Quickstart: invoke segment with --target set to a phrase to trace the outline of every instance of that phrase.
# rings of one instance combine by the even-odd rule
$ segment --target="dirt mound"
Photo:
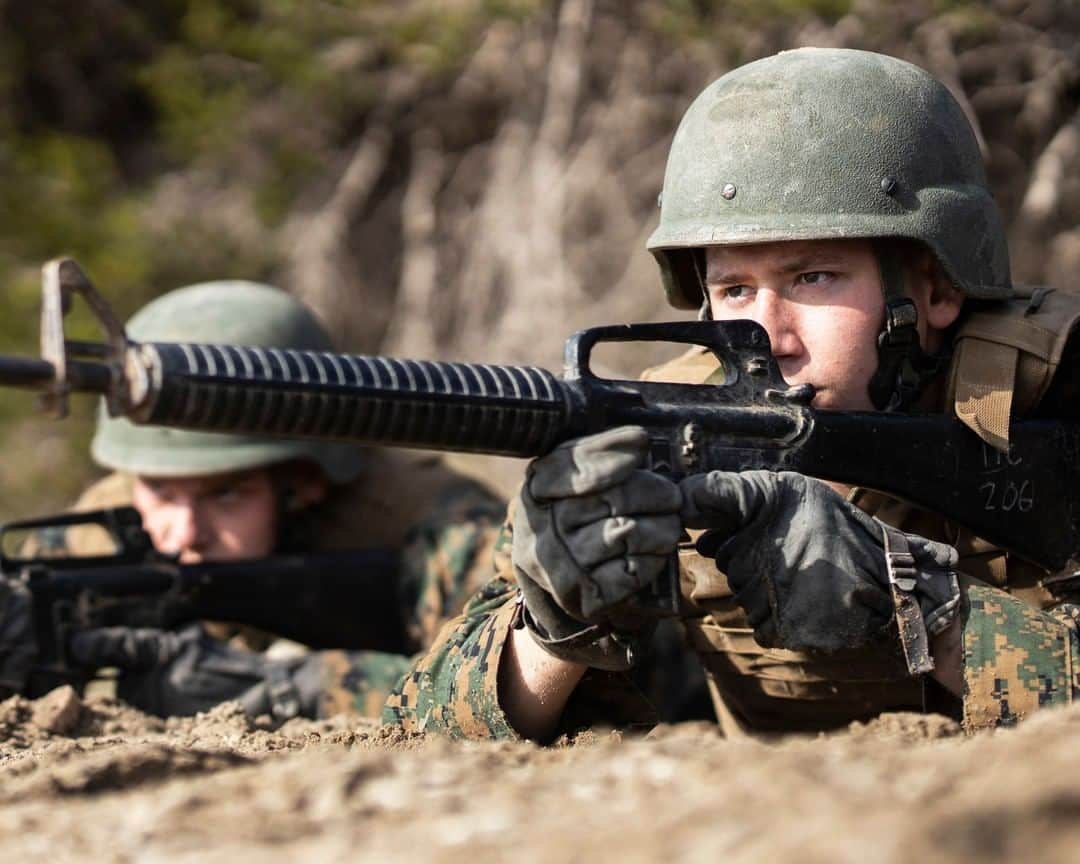
[[[1080,731],[1080,709],[1047,713],[1015,729],[965,739],[951,720],[897,713],[831,736],[787,738],[774,743],[725,741],[709,723],[659,727],[643,739],[598,731],[546,750],[524,743],[450,743],[342,716],[323,721],[292,721],[276,731],[262,727],[231,704],[194,718],[159,721],[112,702],[57,691],[35,702],[15,698],[0,705],[0,830],[5,838],[0,859],[22,861],[46,852],[50,861],[99,860],[225,861],[257,853],[261,860],[428,860],[436,862],[606,860],[722,860],[877,861],[1000,861],[1037,854],[1041,861],[1070,861],[1080,837],[1080,754],[1071,737]],[[67,731],[50,730],[42,723],[66,704]]]

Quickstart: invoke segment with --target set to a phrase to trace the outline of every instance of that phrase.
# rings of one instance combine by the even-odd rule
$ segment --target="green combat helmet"
[[[949,279],[968,297],[994,299],[1012,296],[1005,232],[989,190],[977,140],[959,104],[942,84],[917,66],[888,56],[857,50],[804,48],[775,55],[732,70],[705,89],[687,110],[675,135],[666,168],[659,225],[647,243],[659,265],[670,304],[678,308],[701,308],[704,302],[702,246],[778,241],[847,238],[908,238],[925,244],[936,256]],[[904,296],[902,267],[890,252],[897,244],[875,243],[885,287],[886,316],[879,345],[881,363],[870,392],[879,408],[895,408],[909,403],[936,365],[921,353],[915,331],[914,304]]]
[[[130,321],[126,331],[134,341],[194,342],[290,348],[323,351],[334,350],[328,335],[311,311],[287,293],[266,285],[244,281],[216,281],[181,288],[165,294],[140,310]],[[147,476],[195,476],[254,468],[297,459],[307,459],[319,464],[331,482],[339,485],[356,477],[361,466],[359,451],[349,445],[191,431],[152,426],[138,426],[123,418],[109,418],[102,402],[91,450],[94,460],[107,468]]]

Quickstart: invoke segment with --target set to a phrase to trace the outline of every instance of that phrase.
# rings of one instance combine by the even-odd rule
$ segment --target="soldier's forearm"
[[[554,733],[566,705],[588,667],[556,658],[544,651],[533,639],[526,628],[510,630],[502,655],[498,675],[499,703],[511,725],[523,736],[541,742],[547,742]]]

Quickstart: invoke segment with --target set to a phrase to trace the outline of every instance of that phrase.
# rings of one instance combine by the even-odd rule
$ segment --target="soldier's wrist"
[[[955,696],[963,696],[964,690],[963,657],[963,627],[960,619],[955,619],[945,629],[931,637],[931,653],[934,660],[935,668],[929,675],[947,690]]]
[[[515,618],[515,625],[528,631],[534,642],[548,654],[558,659],[606,671],[622,672],[633,668],[644,651],[644,639],[640,633],[619,633],[606,624],[591,624],[574,619],[558,607],[543,590],[534,587],[534,591],[523,590],[518,599],[519,611]]]

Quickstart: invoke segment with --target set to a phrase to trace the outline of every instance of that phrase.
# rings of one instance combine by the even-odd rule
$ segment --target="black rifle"
[[[937,513],[1062,578],[1071,579],[1080,557],[1080,426],[1074,414],[1012,423],[1007,454],[991,448],[959,421],[945,416],[821,411],[809,407],[815,391],[809,385],[789,386],[781,375],[764,329],[752,321],[666,323],[598,327],[576,333],[567,342],[563,378],[540,368],[411,360],[229,345],[133,343],[75,263],[68,259],[45,265],[42,359],[0,358],[0,383],[45,390],[48,403],[60,414],[69,391],[103,392],[110,411],[138,422],[213,431],[333,439],[364,443],[529,457],[545,454],[561,441],[625,424],[642,425],[651,434],[651,469],[676,477],[711,470],[782,469],[876,489]],[[590,369],[590,354],[598,343],[635,341],[692,344],[712,350],[725,374],[723,383],[692,385],[597,378]],[[86,297],[106,332],[108,344],[64,342],[61,315],[73,292]]]
[[[135,509],[123,507],[10,522],[0,527],[0,573],[26,582],[33,596],[38,659],[29,687],[30,696],[40,694],[62,683],[79,683],[91,671],[78,668],[69,661],[67,643],[72,632],[86,628],[116,626],[170,629],[197,620],[227,621],[259,628],[315,648],[363,649],[402,653],[406,651],[400,608],[397,552],[389,549],[365,549],[274,556],[258,559],[183,564],[154,550]],[[101,555],[81,556],[65,551],[63,533],[88,529],[92,526],[107,532],[114,551]],[[28,554],[8,553],[13,547],[30,548]]]

